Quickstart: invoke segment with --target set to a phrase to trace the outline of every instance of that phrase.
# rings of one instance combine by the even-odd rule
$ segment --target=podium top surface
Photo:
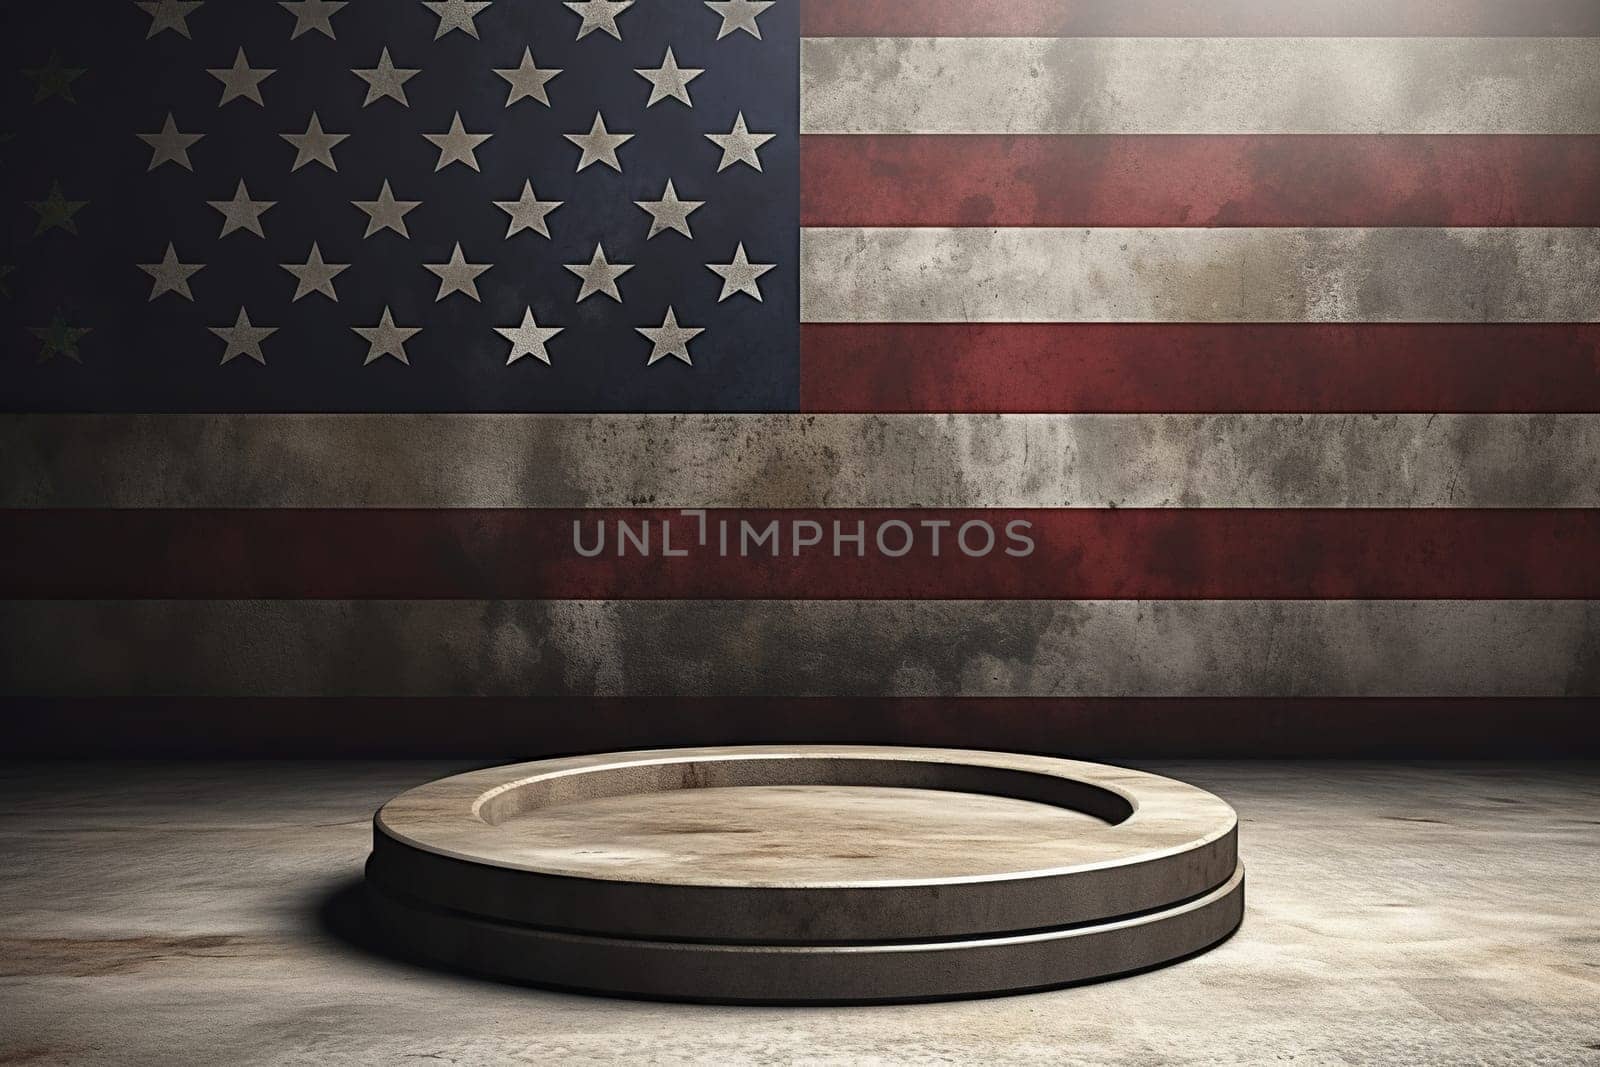
[[[764,888],[854,888],[1067,876],[1110,867],[1137,866],[1230,840],[1237,821],[1231,807],[1211,793],[1173,780],[1134,770],[1056,758],[983,751],[863,746],[746,746],[608,753],[489,768],[429,783],[395,797],[377,815],[377,832],[403,845],[473,864],[561,877],[656,884]]]

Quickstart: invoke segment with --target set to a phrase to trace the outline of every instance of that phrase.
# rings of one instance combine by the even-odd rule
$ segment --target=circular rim
[[[1235,812],[1207,790],[1146,772],[1058,758],[972,750],[859,746],[743,746],[597,754],[484,769],[427,783],[390,800],[376,815],[369,878],[380,888],[437,907],[545,929],[606,936],[790,943],[923,939],[1045,929],[1136,914],[1202,896],[1227,881],[1237,865]],[[725,784],[771,784],[774,775],[783,783],[850,784],[961,783],[959,791],[1054,799],[1063,806],[1121,820],[1087,828],[1062,847],[1076,858],[1055,867],[964,876],[897,879],[756,881],[705,876],[631,880],[615,870],[593,870],[574,864],[526,864],[494,855],[495,822],[542,802]]]
[[[368,896],[379,924],[407,953],[434,963],[489,976],[580,992],[660,999],[744,1004],[851,1003],[922,1001],[1035,991],[1108,978],[1161,966],[1200,953],[1227,939],[1241,925],[1244,909],[1244,871],[1241,865],[1220,885],[1203,896],[1158,911],[1102,923],[998,937],[863,945],[790,945],[728,944],[612,938],[544,930],[444,911],[371,887]]]

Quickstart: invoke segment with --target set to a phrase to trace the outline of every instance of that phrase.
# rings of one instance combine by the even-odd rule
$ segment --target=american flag
[[[810,737],[1090,752],[1567,752],[1596,747],[1600,678],[1600,5],[1590,0],[1216,0],[89,0],[5,8],[5,253],[0,265],[3,668],[13,739],[30,750],[514,751]]]

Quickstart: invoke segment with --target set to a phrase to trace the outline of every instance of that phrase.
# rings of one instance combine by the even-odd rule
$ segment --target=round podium
[[[1243,871],[1237,858],[1235,812],[1220,798],[1184,783],[1138,771],[1055,758],[980,751],[854,746],[748,746],[598,754],[497,767],[442,779],[401,794],[377,812],[367,878],[372,911],[386,936],[408,953],[473,972],[582,991],[661,998],[756,1003],[895,1001],[973,996],[1051,987],[1148,969],[1201,951],[1228,937],[1243,918]]]

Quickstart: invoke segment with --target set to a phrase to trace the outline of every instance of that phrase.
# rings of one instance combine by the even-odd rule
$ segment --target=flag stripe
[[[803,0],[800,15],[801,33],[807,36],[1355,36],[1440,36],[1513,35],[1582,36],[1600,34],[1600,8],[1589,0],[1408,0],[1339,0],[1321,3],[1274,0]]]
[[[801,224],[808,226],[1025,226],[1070,227],[1244,226],[1334,227],[1600,226],[1600,137],[1548,135],[812,135],[803,138],[801,157]]]
[[[879,696],[1461,696],[1546,697],[1600,695],[1600,601],[1548,600],[500,600],[25,600],[0,602],[0,630],[9,634],[0,663],[12,694],[46,696],[512,696],[525,694]]]
[[[3,727],[6,751],[16,757],[125,758],[130,751],[149,756],[501,758],[526,759],[593,751],[692,745],[817,742],[918,745],[1064,753],[1083,758],[1241,757],[1336,758],[1582,757],[1600,755],[1600,701],[1592,699],[1441,698],[796,698],[608,698],[522,696],[511,698],[91,698],[15,699]]]
[[[1600,598],[1600,511],[1341,510],[983,510],[711,512],[705,519],[661,510],[353,510],[27,511],[7,515],[9,551],[0,559],[0,596],[15,598],[552,598],[907,599]]]
[[[944,321],[1249,322],[1580,322],[1600,320],[1600,228],[1101,228],[807,228],[801,232],[801,318],[807,322]]]
[[[833,38],[806,38],[801,49],[801,133],[814,134],[1600,134],[1600,38],[1046,38]]]
[[[1501,324],[877,323],[811,323],[802,328],[802,408],[823,412],[1600,412],[1600,324]]]
[[[381,416],[302,415],[0,416],[0,507],[186,508],[817,507],[1347,507],[1600,508],[1600,419],[1582,415],[681,415],[573,416],[396,414]]]

